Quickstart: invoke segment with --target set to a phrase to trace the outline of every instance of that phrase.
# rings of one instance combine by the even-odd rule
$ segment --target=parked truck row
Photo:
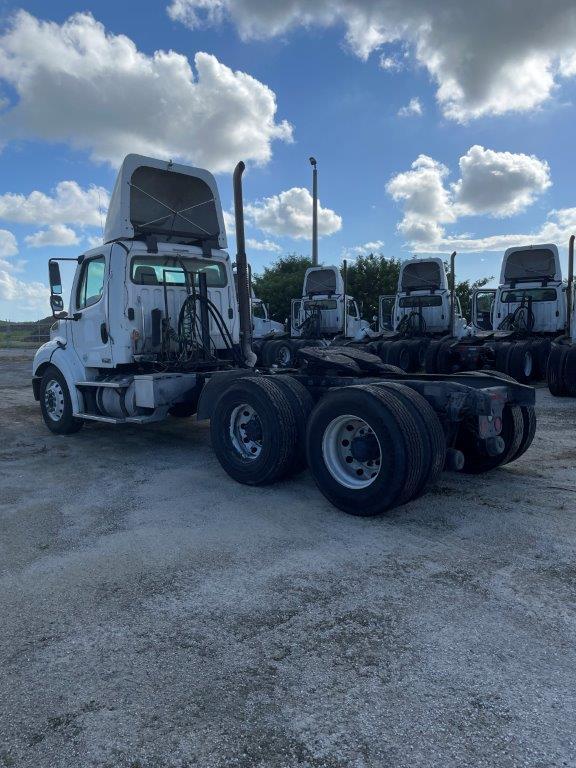
[[[238,482],[255,485],[272,483],[308,467],[320,491],[338,508],[355,515],[373,515],[414,498],[428,490],[444,469],[484,472],[515,460],[530,446],[536,426],[534,389],[495,372],[407,373],[387,364],[351,333],[350,317],[362,332],[361,319],[336,268],[309,271],[298,309],[298,326],[290,331],[290,340],[302,341],[289,369],[265,361],[254,352],[254,306],[245,247],[242,184],[243,163],[237,165],[233,182],[237,248],[235,281],[217,183],[209,171],[129,154],[120,168],[108,211],[103,244],[78,256],[67,310],[64,305],[58,258],[49,261],[51,304],[57,319],[48,342],[36,352],[33,367],[33,390],[48,429],[68,436],[92,421],[118,427],[156,422],[172,415],[210,419],[212,446],[223,469]],[[329,339],[332,320],[338,325],[339,340]]]

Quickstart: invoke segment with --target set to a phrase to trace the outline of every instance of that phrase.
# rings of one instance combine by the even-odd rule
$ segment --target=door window
[[[99,301],[103,293],[105,272],[105,259],[103,255],[89,260],[84,263],[77,294],[77,307],[79,310],[92,305]]]

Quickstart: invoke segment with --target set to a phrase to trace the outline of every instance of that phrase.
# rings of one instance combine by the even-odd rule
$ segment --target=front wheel
[[[43,375],[40,388],[40,403],[42,415],[45,423],[49,430],[57,434],[72,434],[80,430],[84,424],[83,420],[74,417],[69,388],[63,375],[57,368],[50,366]]]

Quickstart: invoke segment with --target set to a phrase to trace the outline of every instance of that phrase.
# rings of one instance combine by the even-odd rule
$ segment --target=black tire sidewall
[[[373,516],[393,505],[401,491],[405,474],[405,448],[396,422],[392,415],[385,410],[371,394],[355,387],[349,387],[329,394],[318,403],[309,420],[306,440],[308,463],[314,479],[321,491],[331,503],[349,514],[360,516]],[[382,461],[378,475],[370,485],[363,489],[349,489],[339,483],[332,475],[325,464],[322,449],[322,438],[327,427],[334,418],[346,414],[365,420],[371,428],[379,441],[382,452],[389,448],[386,462]]]
[[[70,434],[79,430],[83,425],[83,420],[76,418],[73,414],[72,403],[68,386],[65,378],[59,369],[53,366],[47,368],[42,377],[40,387],[40,405],[43,418],[48,429],[56,434]],[[58,382],[62,390],[64,397],[64,410],[62,416],[59,421],[55,421],[48,415],[45,405],[45,392],[49,382],[54,380]]]

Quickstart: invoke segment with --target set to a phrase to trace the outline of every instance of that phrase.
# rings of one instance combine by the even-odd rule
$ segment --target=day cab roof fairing
[[[317,295],[342,295],[344,292],[343,280],[339,268],[335,266],[328,266],[324,267],[311,267],[306,270],[304,278],[302,297]]]
[[[206,170],[129,153],[125,158],[119,170],[111,198],[105,225],[104,242],[154,235],[157,240],[177,244],[199,244],[203,239],[210,248],[227,249],[227,241],[222,209],[216,179]]]
[[[418,291],[435,291],[448,290],[449,288],[444,262],[441,257],[429,257],[431,258],[413,259],[409,259],[403,262],[400,269],[398,284],[398,293],[402,293]]]
[[[540,244],[520,247],[512,247],[506,250],[503,258],[500,279],[500,285],[508,285],[512,282],[536,282],[545,281],[561,283],[562,275],[559,254],[557,246],[553,244]]]

